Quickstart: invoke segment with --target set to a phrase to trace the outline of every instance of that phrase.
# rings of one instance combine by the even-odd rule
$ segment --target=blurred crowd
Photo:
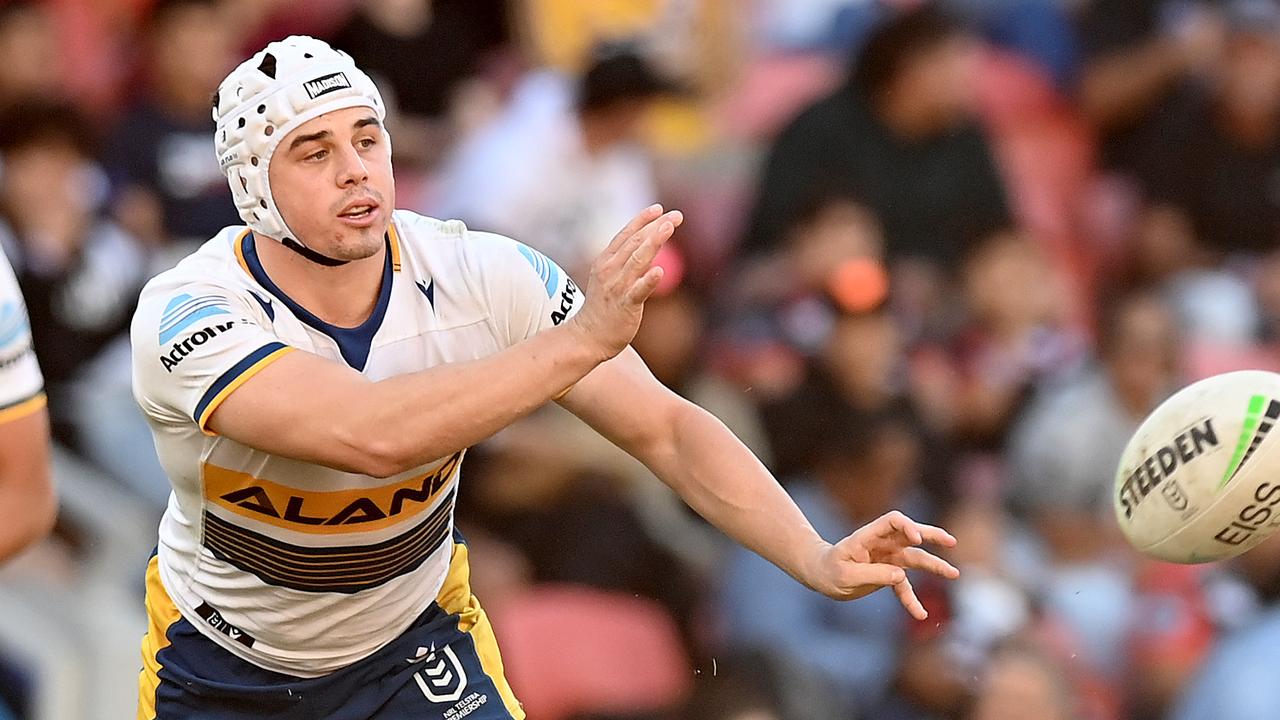
[[[1273,541],[1231,564],[1176,567],[1139,558],[1119,536],[1110,493],[1119,453],[1142,417],[1193,378],[1244,367],[1280,370],[1280,0],[53,0],[0,3],[0,242],[25,292],[59,446],[147,520],[158,519],[169,489],[130,391],[126,329],[141,285],[238,217],[213,153],[209,97],[226,72],[268,40],[299,32],[329,39],[376,78],[390,102],[400,207],[517,237],[582,278],[593,256],[635,211],[656,200],[684,210],[688,221],[658,259],[666,273],[633,344],[664,384],[715,413],[757,453],[829,541],[894,507],[946,527],[961,540],[949,557],[964,573],[952,584],[917,580],[931,619],[914,623],[887,592],[842,605],[810,592],[703,523],[645,469],[555,406],[518,423],[468,454],[457,521],[471,544],[475,590],[493,617],[511,681],[534,720],[1134,720],[1280,717],[1280,545]],[[62,588],[88,571],[84,523],[64,516],[53,538],[0,576],[0,581]],[[0,635],[0,720],[35,718],[43,675]],[[137,570],[114,579],[141,612],[141,576],[150,545],[124,548]],[[120,618],[82,617],[86,629]]]

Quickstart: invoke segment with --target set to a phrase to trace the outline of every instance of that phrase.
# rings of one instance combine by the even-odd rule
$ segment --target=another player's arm
[[[474,361],[448,364],[372,383],[346,366],[303,352],[292,352],[268,365],[224,399],[207,420],[209,430],[269,453],[385,478],[450,454],[482,440],[564,392],[628,343],[638,326],[642,304],[661,278],[661,269],[651,267],[653,257],[681,220],[679,213],[663,214],[657,205],[638,215],[609,245],[593,267],[588,298],[579,314],[559,327],[550,328],[489,357]]]
[[[836,599],[854,599],[884,586],[893,586],[903,605],[919,620],[926,615],[902,569],[917,568],[953,578],[959,573],[948,563],[915,546],[927,542],[950,546],[956,541],[942,529],[917,523],[897,511],[889,513],[833,545],[823,539],[761,462],[714,416],[663,387],[631,349],[596,368],[561,400],[562,404],[642,462],[674,490],[697,512],[743,545],[761,555],[809,587]]]
[[[49,532],[54,522],[57,504],[50,473],[50,437],[49,420],[42,393],[27,400],[0,411],[0,562],[6,560],[40,539]]]

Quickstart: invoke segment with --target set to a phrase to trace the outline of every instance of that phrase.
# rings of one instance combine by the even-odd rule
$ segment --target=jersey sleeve
[[[194,422],[207,433],[207,421],[220,404],[245,381],[292,350],[256,319],[246,290],[242,293],[211,286],[198,285],[170,286],[144,290],[131,329],[134,394],[144,412],[155,420],[171,423]]]
[[[15,275],[4,255],[0,253],[0,423],[16,420],[44,407],[43,379],[34,352],[28,316]]]
[[[571,277],[552,260],[530,247],[504,236],[485,232],[467,231],[465,254],[469,272],[478,284],[500,337],[506,346],[511,346],[545,329],[559,325],[579,311],[585,299],[584,293]]]

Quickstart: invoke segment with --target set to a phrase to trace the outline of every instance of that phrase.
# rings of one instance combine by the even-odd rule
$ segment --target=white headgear
[[[310,36],[292,36],[270,44],[232,71],[221,84],[214,99],[215,145],[221,168],[227,176],[236,206],[244,222],[259,234],[302,245],[302,241],[288,227],[276,205],[271,192],[268,169],[279,141],[300,125],[322,114],[350,107],[369,106],[380,121],[385,120],[385,107],[377,87],[346,53]]]

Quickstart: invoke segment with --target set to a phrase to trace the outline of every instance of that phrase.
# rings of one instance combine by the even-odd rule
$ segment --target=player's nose
[[[337,184],[341,187],[347,187],[361,184],[367,181],[369,177],[368,170],[364,160],[356,149],[352,147],[344,149],[341,153],[337,178]]]

